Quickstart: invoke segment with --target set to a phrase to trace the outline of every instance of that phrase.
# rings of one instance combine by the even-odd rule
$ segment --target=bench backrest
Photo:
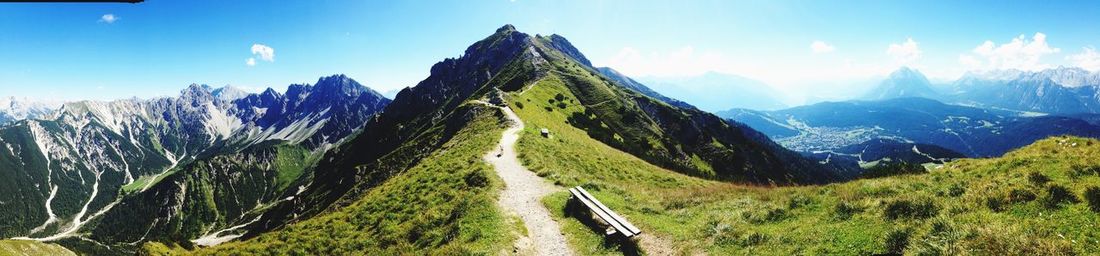
[[[581,187],[577,185],[577,187],[570,189],[570,191],[574,197],[591,210],[600,218],[609,224],[620,233],[629,238],[641,233],[641,230],[622,217],[617,214],[604,205],[593,196]]]

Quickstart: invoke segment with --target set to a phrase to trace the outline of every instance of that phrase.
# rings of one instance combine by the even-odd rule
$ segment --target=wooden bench
[[[641,233],[641,230],[622,217],[611,210],[589,193],[581,187],[578,186],[570,189],[573,199],[582,204],[599,218],[605,222],[611,227],[607,230],[606,235],[611,235],[617,233],[621,234],[628,239]]]

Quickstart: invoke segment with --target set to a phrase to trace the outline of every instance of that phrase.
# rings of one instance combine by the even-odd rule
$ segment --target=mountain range
[[[234,226],[259,206],[281,200],[280,195],[297,191],[290,185],[308,181],[301,171],[311,156],[318,155],[360,129],[363,123],[389,103],[388,99],[342,75],[320,78],[315,85],[291,85],[285,94],[270,90],[245,96],[228,88],[215,89],[202,85],[191,85],[178,96],[145,100],[81,101],[66,103],[53,113],[36,119],[24,119],[0,128],[0,143],[7,149],[0,153],[1,176],[4,183],[0,202],[19,204],[0,208],[4,221],[0,232],[3,236],[52,241],[82,241],[70,238],[93,239],[104,242],[130,243],[157,237],[194,239],[214,229]],[[217,204],[193,205],[206,200],[216,200]],[[156,209],[142,208],[141,203],[154,203]],[[221,201],[233,197],[233,204]]]
[[[935,217],[941,204],[958,213],[968,211],[956,202],[985,202],[986,207],[1001,209],[1000,197],[974,197],[978,188],[946,188],[949,183],[962,187],[968,180],[906,184],[891,176],[928,172],[922,168],[901,173],[881,172],[887,183],[872,181],[833,184],[863,177],[865,164],[884,161],[934,163],[951,168],[979,168],[988,162],[968,161],[952,166],[957,158],[998,156],[1054,134],[1100,137],[1100,116],[1087,113],[1044,115],[1023,111],[948,104],[925,98],[956,99],[977,89],[938,93],[918,70],[905,68],[892,74],[866,101],[830,102],[778,110],[734,109],[713,114],[706,111],[741,106],[769,109],[783,107],[768,98],[767,85],[721,74],[708,74],[696,80],[658,81],[636,80],[607,67],[596,67],[565,36],[526,34],[507,24],[466,48],[460,57],[443,59],[430,67],[427,78],[396,93],[391,100],[343,75],[324,76],[312,84],[291,84],[284,93],[270,89],[257,93],[192,84],[175,97],[105,101],[76,101],[35,112],[21,104],[0,131],[0,237],[55,243],[84,254],[341,255],[441,254],[457,255],[522,253],[522,243],[533,244],[528,221],[504,210],[501,191],[510,185],[485,160],[504,155],[503,139],[515,128],[517,164],[530,169],[533,178],[561,191],[537,196],[546,213],[580,254],[660,252],[675,246],[684,252],[711,251],[730,253],[803,246],[833,246],[838,232],[855,241],[838,248],[814,248],[816,253],[876,251],[888,221],[914,214],[914,219]],[[564,187],[582,186],[647,231],[637,244],[603,238],[604,230],[574,214]],[[1083,152],[1096,149],[1091,139],[1049,139],[1023,152]],[[1090,87],[1083,76],[1061,75],[1060,81],[1079,81],[1067,91]],[[935,195],[923,190],[916,200],[897,191],[924,189],[940,191]],[[836,227],[854,220],[867,225],[853,230]],[[713,86],[717,91],[694,90],[684,86]],[[974,182],[978,170],[959,176]],[[732,94],[760,101],[731,99]],[[799,248],[786,254],[812,252]]]
[[[42,101],[38,101],[25,98],[9,97],[4,97],[0,99],[0,126],[24,119],[30,119],[43,117],[50,114],[59,107],[61,103],[57,102]]]

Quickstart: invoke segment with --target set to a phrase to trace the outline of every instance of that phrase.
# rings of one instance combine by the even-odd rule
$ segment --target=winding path
[[[520,238],[516,243],[516,253],[540,255],[573,255],[557,222],[552,219],[550,213],[541,203],[541,198],[560,189],[542,179],[521,165],[516,156],[514,145],[524,127],[522,120],[508,107],[499,107],[502,111],[513,124],[510,128],[504,131],[497,150],[490,151],[484,157],[487,162],[491,164],[506,185],[499,198],[498,205],[510,212],[517,214],[522,220],[528,232],[528,236]]]

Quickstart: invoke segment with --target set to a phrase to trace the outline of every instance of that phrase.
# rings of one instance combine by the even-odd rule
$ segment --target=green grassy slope
[[[272,255],[301,254],[341,255],[351,254],[384,255],[411,253],[422,254],[495,254],[510,247],[513,238],[512,226],[496,206],[496,196],[502,185],[491,168],[480,159],[482,155],[492,149],[504,127],[500,110],[470,104],[458,111],[474,115],[469,123],[460,128],[452,139],[413,167],[387,180],[366,192],[361,198],[347,206],[257,237],[253,239],[200,250],[196,254],[207,255],[243,253]]]
[[[540,67],[546,74],[540,82],[552,83],[561,90],[534,103],[548,112],[575,107],[577,111],[569,111],[564,121],[577,128],[584,129],[588,136],[610,146],[639,157],[655,165],[698,177],[735,182],[761,184],[818,184],[844,179],[847,175],[843,170],[819,164],[774,143],[764,135],[740,123],[727,122],[712,114],[692,108],[677,107],[642,94],[601,75],[598,70],[583,63],[584,58],[577,53],[555,47],[568,43],[558,36],[544,36],[535,41],[534,46],[546,63]],[[540,81],[536,79],[522,84],[527,85]],[[556,38],[558,43],[550,42]]]
[[[1100,186],[1100,141],[1077,138],[1050,138],[996,159],[968,159],[956,161],[929,173],[860,180],[829,185],[775,188],[735,185],[690,177],[657,167],[591,138],[589,133],[568,124],[568,117],[585,111],[583,104],[567,104],[563,109],[548,102],[560,93],[567,98],[573,98],[555,77],[548,77],[524,92],[509,94],[510,103],[527,125],[518,144],[520,157],[531,170],[563,186],[583,185],[599,199],[648,233],[657,236],[682,253],[706,252],[717,255],[742,254],[830,254],[857,255],[891,252],[946,254],[1027,254],[1100,253],[1100,233],[1095,226],[1100,216],[1090,209],[1084,191]],[[604,242],[602,235],[563,212],[568,193],[562,192],[546,198],[544,202],[561,222],[572,245],[582,254],[618,254],[621,248]],[[552,138],[539,137],[538,128],[549,128]],[[1093,197],[1100,208],[1100,189],[1095,189]]]
[[[22,240],[0,240],[0,256],[11,256],[34,255],[45,255],[64,256],[71,255],[75,256],[76,254],[59,245],[34,241]]]
[[[163,182],[158,182],[145,191],[126,194],[116,208],[104,215],[91,232],[91,237],[100,242],[114,244],[117,249],[132,247],[130,243],[144,239],[155,241],[185,241],[218,231],[253,219],[264,211],[272,204],[294,194],[298,189],[291,184],[301,184],[301,173],[318,157],[304,147],[276,141],[269,141],[235,152],[222,153],[177,167],[173,172],[164,175]]]

